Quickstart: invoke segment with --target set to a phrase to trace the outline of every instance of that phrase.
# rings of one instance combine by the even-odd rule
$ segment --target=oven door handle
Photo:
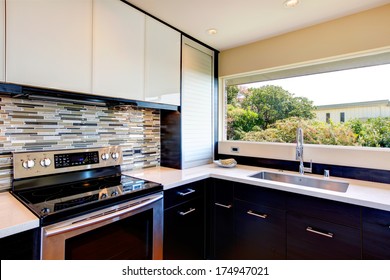
[[[56,226],[52,228],[48,228],[44,229],[44,233],[46,237],[48,237],[66,232],[77,229],[108,220],[114,218],[118,217],[125,214],[135,210],[149,205],[163,198],[163,194],[159,194],[133,204],[127,205],[122,208],[116,209],[109,211],[76,221],[72,222],[71,224],[63,225]]]

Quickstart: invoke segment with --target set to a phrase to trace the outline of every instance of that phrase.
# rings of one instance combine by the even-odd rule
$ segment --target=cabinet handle
[[[177,212],[180,214],[178,215],[184,216],[196,210],[195,208],[190,208],[189,210],[185,212],[181,211]]]
[[[177,193],[181,196],[185,196],[195,192],[195,190],[189,188],[188,187],[187,192],[183,192],[179,191]]]
[[[253,212],[255,211],[249,210],[248,209],[247,214],[251,215],[264,219],[266,219],[268,215],[266,214],[260,214]]]
[[[334,234],[329,232],[324,232],[317,230],[316,230],[311,227],[308,227],[307,226],[306,231],[320,235],[330,238],[333,238],[334,236]]]
[[[219,203],[215,203],[216,206],[218,206],[230,209],[231,207],[232,209],[232,205],[231,204],[227,205],[221,204]]]

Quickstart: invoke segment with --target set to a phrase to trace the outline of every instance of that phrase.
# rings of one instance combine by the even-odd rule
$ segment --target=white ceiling
[[[125,0],[130,3],[195,38],[218,50],[224,50],[306,27],[390,3],[390,0],[300,0],[300,4],[296,7],[291,9],[285,8],[283,4],[284,0],[167,0]],[[208,35],[207,30],[214,27],[219,32],[215,35]]]

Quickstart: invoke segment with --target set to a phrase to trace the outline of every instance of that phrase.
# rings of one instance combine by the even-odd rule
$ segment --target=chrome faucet
[[[297,136],[296,141],[297,139],[296,154],[296,160],[299,160],[300,162],[299,168],[299,172],[302,176],[306,172],[312,173],[312,161],[310,161],[310,167],[304,167],[303,156],[303,142],[304,144],[303,136],[303,132],[302,128],[297,128]]]

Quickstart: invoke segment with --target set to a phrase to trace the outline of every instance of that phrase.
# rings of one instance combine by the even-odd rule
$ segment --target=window
[[[326,113],[326,123],[330,123],[330,113]]]
[[[345,112],[341,112],[340,115],[340,122],[343,123],[345,122]]]
[[[296,127],[302,127],[305,133],[305,143],[327,145],[378,147],[390,147],[390,84],[388,80],[390,73],[390,52],[330,62],[256,74],[248,76],[231,77],[225,80],[226,90],[225,122],[224,139],[229,140],[260,142],[295,143]],[[348,121],[344,118],[348,113]]]

